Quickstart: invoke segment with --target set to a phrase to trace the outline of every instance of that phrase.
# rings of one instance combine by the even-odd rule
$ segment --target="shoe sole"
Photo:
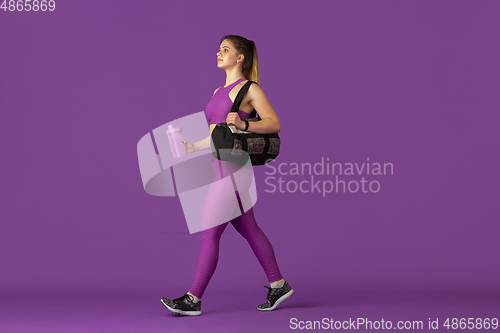
[[[293,289],[279,298],[272,307],[263,309],[259,308],[257,308],[258,310],[263,311],[270,311],[274,310],[277,306],[289,297],[294,293],[294,291]]]
[[[161,300],[162,304],[169,310],[174,313],[183,315],[192,316],[198,316],[202,314],[201,311],[185,311],[178,309],[171,308],[170,306],[165,303],[164,302],[162,298]]]

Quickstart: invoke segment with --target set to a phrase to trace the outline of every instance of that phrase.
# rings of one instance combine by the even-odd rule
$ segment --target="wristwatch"
[[[249,126],[249,122],[246,120],[244,120],[246,124],[244,131],[248,131],[247,130]]]

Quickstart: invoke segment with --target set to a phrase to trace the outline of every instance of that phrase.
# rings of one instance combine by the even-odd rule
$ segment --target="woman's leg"
[[[231,222],[235,228],[248,242],[267,276],[270,283],[279,282],[283,279],[278,267],[273,248],[271,244],[266,236],[257,224],[253,212],[253,207],[240,216],[232,220]]]
[[[193,283],[189,291],[193,295],[201,299],[208,284],[215,271],[218,262],[220,238],[228,223],[225,223],[206,230],[201,231],[202,244],[197,266]]]
[[[218,262],[220,238],[226,228],[231,217],[234,216],[235,210],[239,212],[239,206],[235,198],[236,197],[235,190],[230,178],[224,177],[225,176],[221,170],[221,165],[218,160],[213,159],[212,165],[214,177],[210,185],[204,205],[202,220],[202,229],[201,234],[202,244],[193,283],[189,291],[194,297],[201,298],[209,282],[215,271]]]

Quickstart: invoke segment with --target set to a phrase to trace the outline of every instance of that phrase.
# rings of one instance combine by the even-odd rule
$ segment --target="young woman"
[[[202,246],[193,283],[189,291],[181,297],[174,299],[162,298],[161,302],[172,312],[192,316],[201,315],[201,298],[216,268],[218,260],[220,238],[229,222],[221,223],[217,221],[230,221],[236,230],[247,240],[266,274],[270,283],[268,288],[267,301],[256,308],[265,311],[273,310],[294,292],[281,275],[277,264],[273,248],[268,239],[256,223],[252,207],[237,218],[230,220],[235,207],[230,207],[228,198],[235,193],[232,185],[228,188],[216,181],[241,168],[235,163],[217,160],[212,155],[212,165],[214,176],[204,207],[202,225],[214,226],[201,230]],[[258,59],[254,42],[235,35],[227,35],[222,38],[217,56],[218,67],[226,71],[226,84],[216,89],[205,110],[210,127],[210,135],[218,122],[234,123],[237,129],[263,134],[279,132],[281,128],[278,116],[258,84],[251,84],[243,99],[238,112],[229,112],[239,90],[249,80],[259,83]],[[211,135],[195,143],[184,141],[186,152],[190,153],[210,148]],[[262,120],[252,122],[245,121],[255,109]],[[249,188],[250,182],[245,182],[244,187]],[[245,192],[238,190],[240,196]],[[243,177],[248,180],[252,177]]]

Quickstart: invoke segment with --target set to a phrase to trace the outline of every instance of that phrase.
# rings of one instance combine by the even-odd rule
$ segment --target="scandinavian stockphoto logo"
[[[210,134],[204,111],[199,112],[167,123],[153,130],[140,139],[137,146],[137,150],[140,172],[144,189],[148,194],[156,196],[177,196],[178,195],[190,234],[202,231],[229,221],[243,214],[255,205],[257,198],[257,194],[252,166],[250,158],[246,159],[246,164],[242,165],[234,163],[221,163],[213,157],[211,149],[207,149],[187,154],[182,139],[193,143],[207,138]],[[173,211],[176,207],[172,204],[169,209]],[[242,150],[241,154],[248,154]]]
[[[335,189],[335,193],[378,193],[381,189],[381,183],[372,177],[380,175],[393,175],[394,170],[393,163],[370,163],[368,156],[367,162],[361,164],[348,162],[344,163],[335,162],[330,163],[328,158],[321,157],[321,161],[313,164],[308,162],[296,163],[280,163],[276,166],[275,162],[264,165],[269,169],[264,173],[268,176],[265,179],[266,186],[265,191],[269,193],[321,193],[324,198],[327,193],[332,193]]]

